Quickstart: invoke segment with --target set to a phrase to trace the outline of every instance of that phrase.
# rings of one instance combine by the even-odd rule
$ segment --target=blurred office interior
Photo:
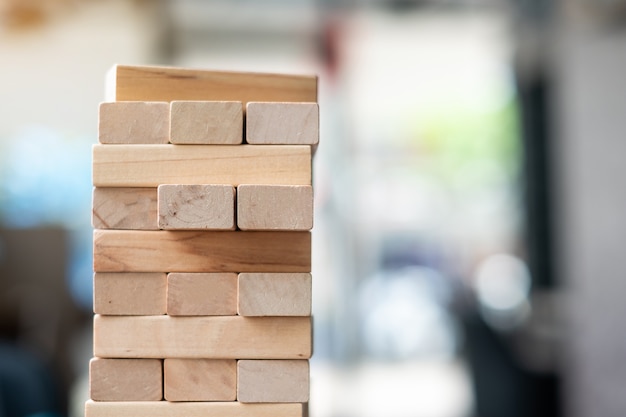
[[[97,107],[104,98],[104,74],[114,63],[176,66],[222,70],[318,74],[321,136],[314,162],[315,222],[313,233],[313,305],[315,345],[311,366],[311,417],[409,417],[622,416],[626,407],[622,388],[626,383],[626,343],[620,323],[626,318],[625,281],[621,278],[626,234],[626,189],[619,179],[625,174],[626,132],[626,1],[622,0],[168,0],[0,0],[0,417],[45,416],[81,416],[87,393],[92,311],[90,147],[97,142]]]

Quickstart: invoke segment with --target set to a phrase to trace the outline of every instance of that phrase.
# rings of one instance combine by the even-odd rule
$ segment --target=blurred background
[[[626,256],[626,189],[620,179],[626,172],[626,0],[159,0],[0,0],[0,417],[46,415],[82,417],[91,347],[91,145],[97,142],[97,106],[104,98],[104,74],[114,63],[167,65],[198,68],[319,75],[321,138],[314,162],[316,209],[313,252],[315,351],[311,364],[311,417],[408,417],[623,416],[626,411],[626,340],[624,332],[626,281],[622,270]]]

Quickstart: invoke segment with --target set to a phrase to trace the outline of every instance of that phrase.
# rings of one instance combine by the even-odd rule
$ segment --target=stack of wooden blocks
[[[90,363],[90,399],[86,404],[85,417],[301,417],[307,415],[309,395],[309,361],[312,351],[311,314],[311,232],[313,220],[312,154],[320,136],[316,77],[201,71],[171,68],[116,66],[111,71],[107,100],[99,109],[99,143],[93,147],[94,305],[94,357]]]

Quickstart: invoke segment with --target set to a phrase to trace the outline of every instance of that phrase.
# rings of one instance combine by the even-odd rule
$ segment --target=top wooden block
[[[244,106],[250,101],[281,102],[317,102],[317,77],[313,76],[270,74],[200,70],[164,67],[115,65],[109,72],[107,78],[106,101],[163,101],[186,100],[223,101],[241,101]]]
[[[248,144],[281,144],[304,145],[317,145],[319,140],[319,108],[317,103],[286,103],[264,102],[251,102],[247,104],[246,119],[246,139]]]
[[[169,103],[163,102],[102,102],[99,107],[98,134],[99,142],[105,144],[165,144],[169,142],[170,119],[170,108]]]

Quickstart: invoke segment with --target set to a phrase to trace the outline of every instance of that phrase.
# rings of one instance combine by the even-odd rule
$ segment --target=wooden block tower
[[[312,153],[320,137],[316,77],[205,71],[172,68],[117,66],[109,72],[107,100],[99,108],[99,143],[93,147],[94,307],[94,357],[90,363],[90,400],[86,402],[85,417],[305,417],[309,398],[309,362],[312,351],[311,314],[311,231],[313,224]]]

